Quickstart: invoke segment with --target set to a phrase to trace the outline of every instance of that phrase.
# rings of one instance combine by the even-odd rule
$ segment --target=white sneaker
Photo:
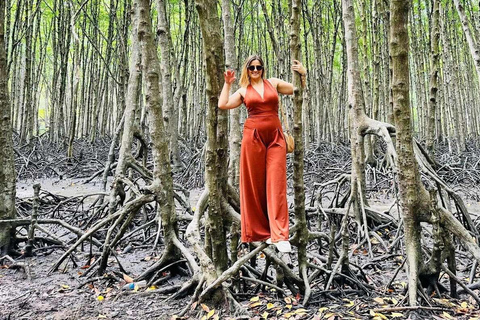
[[[278,241],[280,242],[274,243],[274,244],[280,252],[284,253],[288,253],[292,251],[291,246],[289,241]]]
[[[272,244],[271,238],[268,238],[265,242],[270,245],[271,244]]]

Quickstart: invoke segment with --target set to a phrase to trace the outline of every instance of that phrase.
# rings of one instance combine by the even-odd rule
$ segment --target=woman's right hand
[[[224,76],[225,82],[226,83],[230,85],[231,84],[236,80],[235,73],[233,70],[228,70],[224,72]]]

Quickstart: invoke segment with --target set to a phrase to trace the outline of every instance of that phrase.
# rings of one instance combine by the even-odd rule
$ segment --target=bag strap
[[[286,128],[287,133],[288,132],[290,131],[289,129],[288,120],[287,118],[283,107],[282,104],[280,97],[279,98],[279,106],[281,111],[284,124]]]

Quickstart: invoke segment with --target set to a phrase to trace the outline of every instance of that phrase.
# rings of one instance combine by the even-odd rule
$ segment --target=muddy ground
[[[137,246],[125,251],[125,245],[118,248],[116,253],[117,259],[111,257],[109,261],[110,278],[99,277],[94,271],[85,277],[87,266],[93,262],[87,246],[75,253],[75,257],[62,264],[58,271],[49,274],[49,269],[63,253],[63,249],[44,250],[38,247],[33,258],[18,258],[14,264],[4,259],[0,269],[0,319],[172,319],[190,302],[190,296],[177,300],[168,300],[169,294],[158,294],[159,289],[177,285],[187,281],[189,277],[165,275],[165,282],[159,287],[124,289],[127,282],[139,275],[158,259],[162,251],[162,247],[153,250],[151,245]],[[402,319],[408,318],[433,319],[480,319],[478,303],[470,296],[462,293],[459,299],[452,299],[445,293],[441,297],[435,294],[430,297],[430,305],[426,304],[414,314],[410,314],[405,306],[406,280],[405,270],[401,267],[404,261],[403,250],[388,251],[381,242],[372,240],[372,253],[364,246],[351,245],[351,261],[366,277],[368,291],[337,284],[330,288],[324,288],[326,278],[312,282],[313,295],[308,306],[301,306],[302,296],[294,296],[285,287],[286,296],[280,296],[273,290],[248,284],[251,289],[236,298],[244,306],[249,315],[228,314],[226,305],[220,310],[214,310],[207,306],[195,306],[186,318],[193,319],[301,319]],[[101,192],[100,177],[84,183],[105,161],[105,148],[97,147],[83,152],[81,159],[72,164],[53,151],[43,158],[40,152],[35,159],[17,159],[17,170],[19,177],[17,188],[18,202],[31,202],[34,183],[40,183],[44,190],[56,195],[69,197]],[[323,182],[349,170],[348,148],[324,145],[318,158],[319,149],[307,153],[305,169],[307,201],[312,198],[312,187],[315,182]],[[377,210],[398,216],[398,212],[392,207],[393,199],[388,177],[372,174],[372,170],[366,174],[373,183],[369,184],[369,203]],[[478,223],[480,210],[479,188],[471,188],[477,183],[470,172],[458,172],[452,181],[462,193],[474,221]],[[176,175],[176,181],[190,190],[189,202],[193,207],[202,190],[201,164],[193,161],[187,172]],[[468,285],[473,259],[460,247],[457,253],[457,276]],[[385,227],[376,231],[387,244],[396,237],[396,229]],[[455,164],[452,168],[461,167],[462,158],[444,155],[441,160]],[[258,270],[262,273],[266,258],[261,253],[258,257]],[[296,256],[294,252],[284,257],[295,268]],[[327,193],[322,197],[325,207],[331,199],[331,195]],[[443,276],[441,282],[448,288],[448,276]],[[56,236],[68,238],[69,234],[63,233]],[[270,267],[269,275],[274,276],[275,271]],[[122,268],[126,271],[129,277],[123,277]],[[478,271],[475,275],[476,282],[480,277]],[[457,178],[463,174],[466,178]],[[393,277],[391,285],[386,287]],[[294,203],[290,196],[289,203]]]

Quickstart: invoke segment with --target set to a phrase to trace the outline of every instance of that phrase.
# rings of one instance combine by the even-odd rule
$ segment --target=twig
[[[401,265],[398,267],[397,268],[394,274],[394,275],[388,284],[385,288],[386,288],[386,290],[391,286],[394,280],[400,271],[403,267],[407,259],[404,259]]]
[[[283,294],[285,294],[284,290],[277,286],[268,282],[253,278],[241,276],[238,278],[245,280],[257,283],[274,288],[275,289]]]
[[[393,312],[411,310],[420,310],[418,309],[424,310],[437,311],[441,311],[454,312],[450,309],[436,307],[416,306],[406,306],[402,307],[396,307],[384,308],[380,308],[372,309],[373,312]]]
[[[262,244],[241,258],[233,265],[219,276],[216,280],[201,292],[199,296],[200,300],[212,290],[217,288],[225,281],[236,274],[243,264],[244,264],[253,257],[268,246],[266,243],[262,243]]]
[[[464,290],[474,298],[478,305],[479,304],[480,306],[480,298],[469,288],[455,275],[444,265],[442,264],[441,266],[443,271],[448,274],[450,278],[454,279]]]

